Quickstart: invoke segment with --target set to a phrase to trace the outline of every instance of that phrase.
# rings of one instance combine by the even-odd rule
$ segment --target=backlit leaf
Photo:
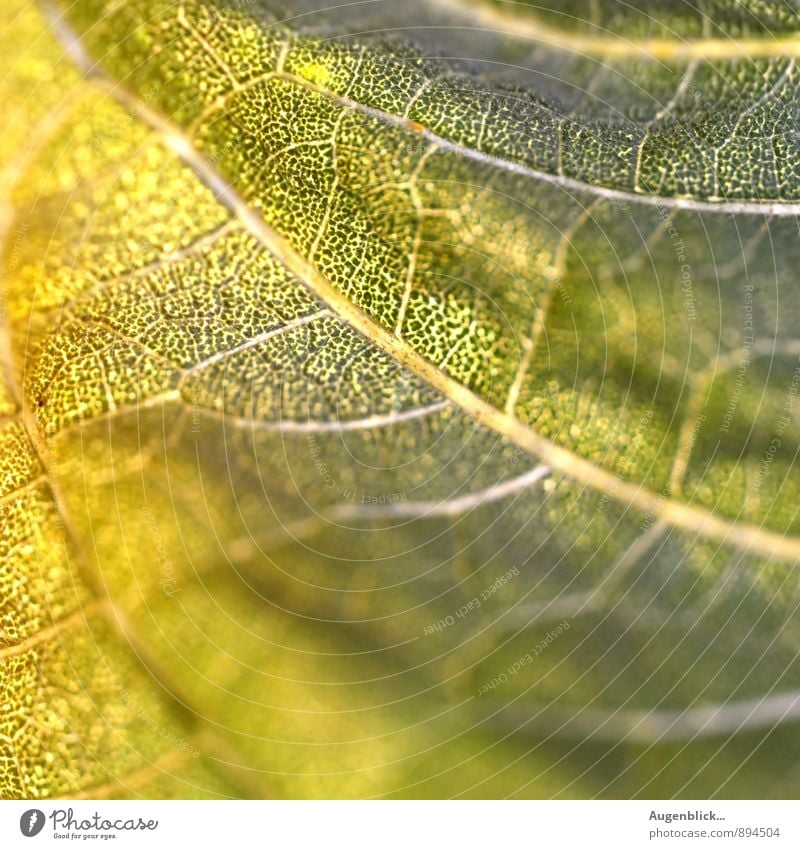
[[[686,796],[793,795],[800,693],[798,635],[800,306],[794,281],[800,257],[799,17],[784,3],[590,3],[543,4],[408,0],[325,10],[312,0],[237,3],[89,0],[37,7],[15,0],[1,14],[11,73],[3,84],[4,325],[7,353],[2,405],[2,553],[0,785],[5,796]]]

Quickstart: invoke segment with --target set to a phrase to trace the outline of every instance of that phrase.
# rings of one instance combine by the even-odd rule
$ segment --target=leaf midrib
[[[468,8],[462,0],[431,0],[435,5],[474,20],[482,28],[530,40],[561,50],[567,50],[581,55],[607,59],[644,59],[672,63],[691,60],[703,60],[707,61],[785,57],[800,57],[800,33],[775,35],[753,36],[745,38],[704,36],[682,40],[678,37],[656,36],[634,39],[605,30],[594,34],[584,34],[544,23],[532,14],[515,13],[483,0],[472,0]]]
[[[120,105],[139,117],[163,143],[208,187],[264,249],[288,269],[339,318],[477,421],[510,441],[555,471],[561,472],[575,482],[610,497],[617,502],[691,533],[772,557],[800,562],[800,538],[783,535],[757,525],[743,524],[717,516],[710,510],[666,497],[642,485],[627,481],[543,437],[518,419],[494,407],[448,375],[371,317],[336,288],[322,273],[258,215],[207,158],[199,152],[181,129],[118,82],[109,78],[87,54],[76,33],[45,4],[48,19],[69,53],[90,81],[105,89]]]

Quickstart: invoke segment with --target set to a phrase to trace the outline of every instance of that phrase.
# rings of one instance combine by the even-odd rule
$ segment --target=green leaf
[[[17,1],[3,14],[13,73],[4,85],[5,300],[8,354],[3,426],[3,624],[0,677],[8,703],[0,780],[4,795],[455,796],[791,796],[799,693],[797,642],[799,352],[794,271],[800,258],[796,17],[761,3],[715,2],[713,19],[682,4],[595,3],[598,17],[582,24],[578,5],[535,11],[516,5],[437,0],[324,12],[311,2],[227,4],[81,0],[38,13]]]

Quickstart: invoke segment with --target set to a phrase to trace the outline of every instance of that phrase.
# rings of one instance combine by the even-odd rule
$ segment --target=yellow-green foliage
[[[0,397],[0,793],[9,797],[627,796],[796,795],[796,734],[790,700],[800,687],[797,616],[800,317],[798,22],[757,1],[712,3],[739,43],[676,4],[591,3],[608,25],[573,20],[586,4],[553,4],[550,11],[463,0],[404,0],[403,10],[364,10],[360,28],[343,15],[285,16],[284,4],[85,0],[53,6],[6,0],[0,14],[6,73],[0,88],[4,374]],[[378,29],[430,23],[435,42],[413,47],[413,36],[335,38],[329,36]],[[443,58],[474,48],[487,60],[467,67]]]

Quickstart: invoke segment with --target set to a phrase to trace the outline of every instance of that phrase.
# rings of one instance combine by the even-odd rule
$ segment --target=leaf
[[[4,690],[4,795],[455,796],[790,796],[798,708],[796,397],[800,376],[793,275],[798,259],[797,20],[752,4],[716,3],[735,41],[701,15],[674,11],[598,2],[599,20],[573,24],[564,3],[551,13],[449,0],[326,14],[308,2],[234,4],[78,1],[38,13],[19,2],[3,13],[14,67],[4,108],[8,370],[4,449]]]

